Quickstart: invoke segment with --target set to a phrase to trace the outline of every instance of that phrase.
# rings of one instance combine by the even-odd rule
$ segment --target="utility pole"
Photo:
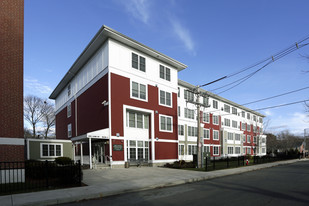
[[[200,168],[202,167],[203,156],[202,149],[203,137],[201,137],[201,121],[200,110],[200,106],[207,107],[209,107],[208,100],[204,105],[204,101],[203,103],[200,103],[200,96],[202,96],[206,98],[208,98],[208,94],[200,91],[200,86],[197,86],[193,89],[187,91],[191,92],[196,95],[196,101],[194,101],[194,97],[193,96],[193,101],[188,98],[187,99],[187,104],[188,102],[193,104],[196,105],[197,111],[197,167]]]

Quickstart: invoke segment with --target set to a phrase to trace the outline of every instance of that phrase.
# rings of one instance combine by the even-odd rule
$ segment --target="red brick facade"
[[[24,11],[24,0],[0,0],[0,63],[1,61],[0,70],[0,145],[0,161],[6,160],[7,161],[23,160],[24,154],[24,146],[6,145],[1,145],[1,137],[10,138],[23,138],[23,45]]]

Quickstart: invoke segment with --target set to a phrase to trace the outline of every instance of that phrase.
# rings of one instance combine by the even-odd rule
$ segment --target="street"
[[[303,161],[295,163],[241,174],[228,176],[190,184],[186,184],[177,186],[150,190],[114,196],[93,200],[64,204],[65,205],[123,205],[238,205],[242,204],[249,205],[309,205],[309,161]]]

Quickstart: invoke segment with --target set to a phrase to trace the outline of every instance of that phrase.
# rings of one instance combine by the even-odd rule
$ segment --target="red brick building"
[[[0,154],[0,161],[19,161],[24,160],[24,150],[23,127],[23,44],[24,30],[24,0],[1,0],[0,3],[0,79]]]

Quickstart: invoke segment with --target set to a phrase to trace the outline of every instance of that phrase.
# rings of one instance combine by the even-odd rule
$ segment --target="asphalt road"
[[[309,160],[297,163],[286,165],[240,174],[194,183],[170,187],[125,194],[98,199],[74,203],[66,204],[65,205],[79,206],[84,205],[161,205],[184,205],[188,206],[197,205],[244,205],[248,206],[257,205],[281,205],[279,206],[288,205],[309,205]]]

